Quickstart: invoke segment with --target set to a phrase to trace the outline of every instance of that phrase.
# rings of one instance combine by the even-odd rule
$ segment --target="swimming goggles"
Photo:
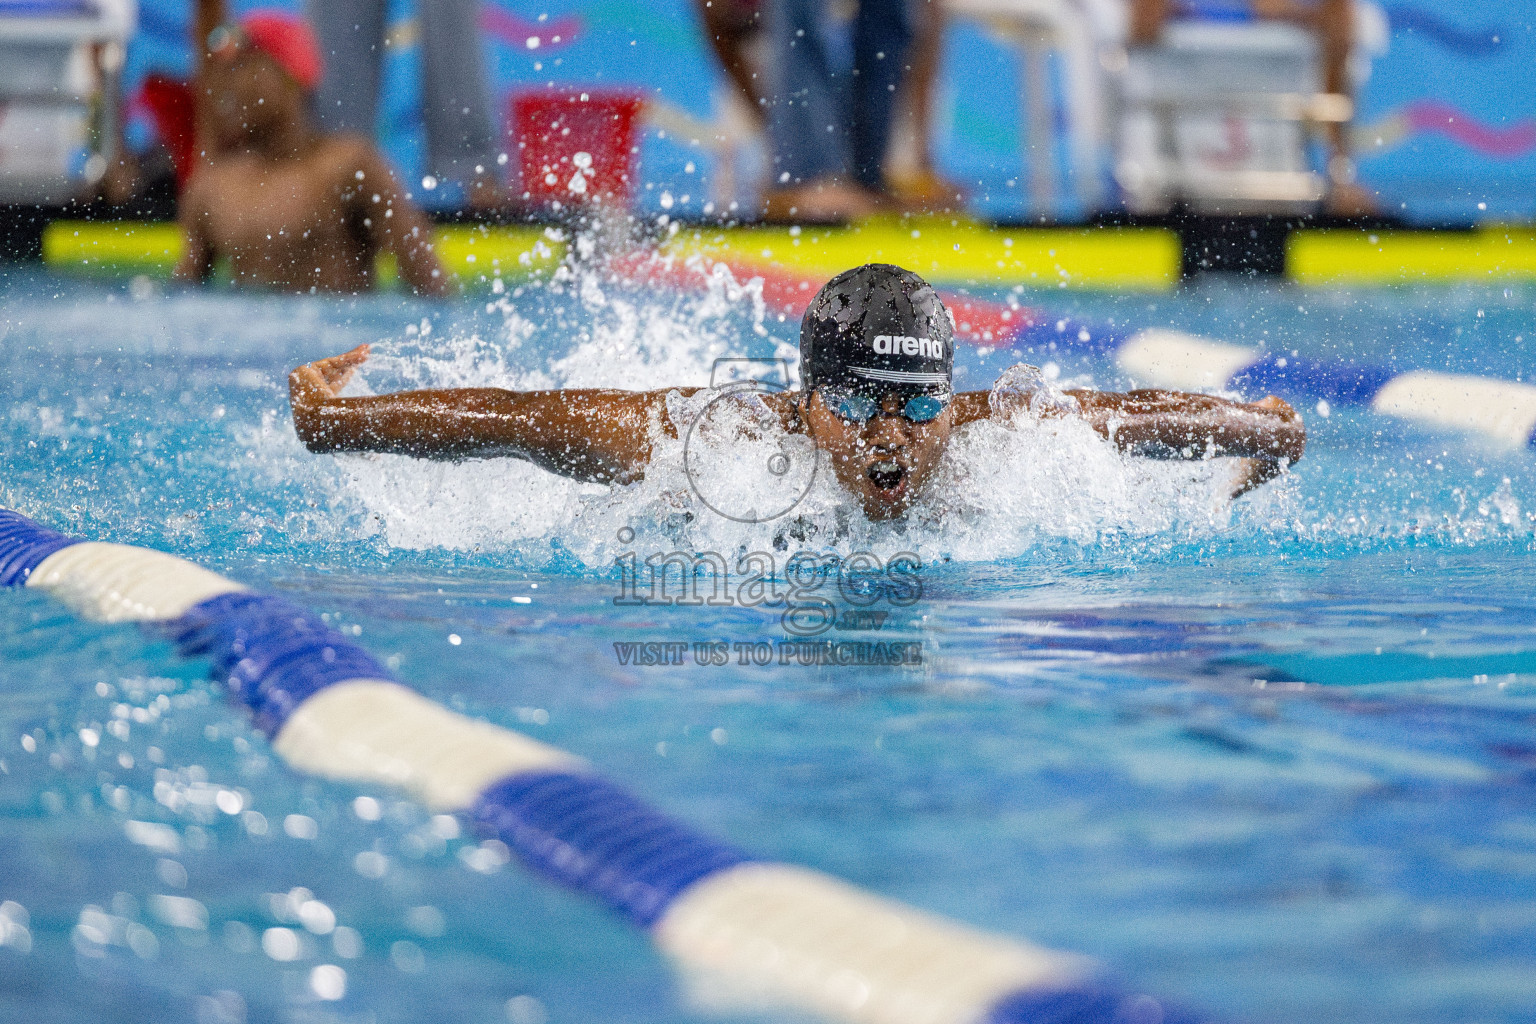
[[[881,412],[881,402],[870,396],[854,393],[850,394],[828,394],[829,403],[841,418],[849,422],[864,423]],[[942,413],[948,403],[933,395],[918,395],[908,399],[899,415],[914,423],[924,423],[932,421]]]

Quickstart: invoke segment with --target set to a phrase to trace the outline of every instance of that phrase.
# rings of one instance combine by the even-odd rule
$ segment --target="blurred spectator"
[[[1237,3],[1213,3],[1208,0],[1131,0],[1130,42],[1134,45],[1152,45],[1159,41],[1163,27],[1170,17],[1247,17],[1288,22],[1313,31],[1318,38],[1323,74],[1322,91],[1348,96],[1352,94],[1349,61],[1354,33],[1354,0],[1249,0]],[[1331,211],[1344,214],[1369,213],[1375,208],[1368,192],[1354,182],[1354,165],[1348,151],[1348,123],[1332,121],[1327,127],[1330,152],[1328,175],[1331,185],[1327,203]]]
[[[710,44],[739,94],[743,97],[755,117],[762,120],[767,99],[761,62],[752,51],[762,28],[762,0],[695,0]]]
[[[946,21],[945,0],[924,0],[913,4],[914,34],[906,62],[910,69],[897,90],[897,109],[895,124],[885,157],[885,188],[902,208],[947,209],[963,204],[964,194],[936,171],[931,153],[933,89],[938,73]]]
[[[914,28],[908,0],[860,0],[854,19],[851,70],[838,67],[824,21],[825,5],[814,0],[768,0],[766,19],[772,44],[767,110],[774,185],[765,197],[765,214],[771,219],[834,220],[865,216],[878,210],[885,195],[882,171],[897,88],[903,77]]]
[[[228,258],[234,283],[298,291],[359,292],[372,285],[375,258],[382,249],[395,254],[402,278],[419,292],[442,295],[447,285],[430,244],[430,224],[397,190],[390,168],[367,140],[357,137],[329,138],[316,133],[307,108],[324,69],[319,47],[307,24],[286,14],[257,11],[233,25],[214,29],[200,80],[198,143],[205,155],[196,166],[182,198],[180,216],[186,248],[175,274],[182,279],[206,281],[218,260]]]
[[[907,51],[908,70],[895,89],[895,112],[889,115],[882,177],[871,186],[888,194],[900,208],[950,207],[964,198],[957,188],[934,171],[931,148],[932,87],[937,75],[945,22],[942,0],[907,0],[914,33]],[[695,0],[707,38],[734,88],[759,125],[764,126],[770,97],[762,43],[766,19],[764,8],[773,0]],[[775,214],[787,214],[781,196],[774,198]],[[856,204],[873,197],[858,195]]]
[[[146,109],[154,123],[158,142],[142,154],[129,150],[122,136],[124,118],[116,118],[118,135],[117,158],[111,162],[99,186],[100,196],[108,202],[120,205],[155,197],[173,183],[172,194],[179,194],[186,184],[197,161],[195,87],[187,80],[159,70],[148,71],[133,102]],[[191,5],[190,46],[194,81],[202,64],[210,32],[227,20],[225,0],[193,0]]]
[[[498,207],[505,197],[496,177],[497,136],[492,127],[478,24],[480,0],[417,0],[417,18],[422,40],[422,114],[428,150],[428,173],[441,182],[455,182],[464,188],[467,205],[478,210]],[[384,0],[311,0],[309,8],[332,71],[320,87],[315,108],[322,129],[373,136],[385,45],[387,4]]]

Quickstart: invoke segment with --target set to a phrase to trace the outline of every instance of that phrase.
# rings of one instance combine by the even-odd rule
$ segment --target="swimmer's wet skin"
[[[395,255],[401,278],[419,294],[444,295],[448,284],[431,246],[431,225],[399,187],[386,160],[364,137],[326,136],[315,130],[309,112],[310,96],[320,80],[324,60],[313,33],[302,19],[271,11],[247,15],[238,25],[221,26],[210,36],[208,57],[201,75],[200,137],[206,149],[177,205],[186,247],[174,273],[179,280],[201,282],[212,278],[216,262],[228,260],[233,284],[285,291],[359,293],[373,286],[375,257],[384,250]]]
[[[1303,456],[1307,433],[1296,411],[1275,395],[1248,404],[1201,394],[1156,390],[1113,393],[1081,389],[1057,391],[1028,366],[1007,370],[991,392],[952,393],[953,322],[934,290],[916,274],[893,266],[872,264],[844,272],[824,286],[806,311],[801,330],[803,390],[763,396],[786,431],[809,434],[829,459],[836,477],[874,521],[899,518],[923,490],[939,464],[953,431],[979,419],[1079,416],[1125,452],[1156,459],[1242,459],[1233,498],[1275,477]],[[522,458],[556,473],[587,481],[626,483],[643,478],[659,435],[680,436],[667,411],[667,394],[691,395],[700,389],[686,388],[641,392],[605,388],[518,392],[494,388],[435,389],[345,399],[337,394],[369,353],[365,346],[294,369],[289,379],[296,433],[311,451],[385,452],[448,460],[508,456]]]

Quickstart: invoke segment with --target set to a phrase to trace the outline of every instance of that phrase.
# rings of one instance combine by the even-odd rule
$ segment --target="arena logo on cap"
[[[937,359],[944,357],[942,340],[909,336],[879,335],[871,339],[874,352],[878,354],[918,356]]]

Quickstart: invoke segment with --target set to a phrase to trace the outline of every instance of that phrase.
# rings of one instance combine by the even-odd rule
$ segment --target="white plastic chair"
[[[0,2],[0,203],[58,204],[75,197],[83,184],[95,184],[115,154],[120,101],[119,79],[125,44],[136,28],[136,0],[29,0],[25,3]]]
[[[1161,213],[1180,203],[1200,212],[1235,214],[1308,212],[1315,209],[1327,191],[1327,179],[1311,167],[1308,152],[1309,130],[1320,124],[1350,120],[1354,111],[1348,97],[1322,93],[1318,39],[1296,25],[1269,21],[1240,23],[1176,21],[1167,25],[1158,46],[1127,48],[1114,83],[1120,106],[1115,175],[1132,212]],[[1374,3],[1355,3],[1356,41],[1348,67],[1357,87],[1369,74],[1371,58],[1386,51],[1385,17]]]

